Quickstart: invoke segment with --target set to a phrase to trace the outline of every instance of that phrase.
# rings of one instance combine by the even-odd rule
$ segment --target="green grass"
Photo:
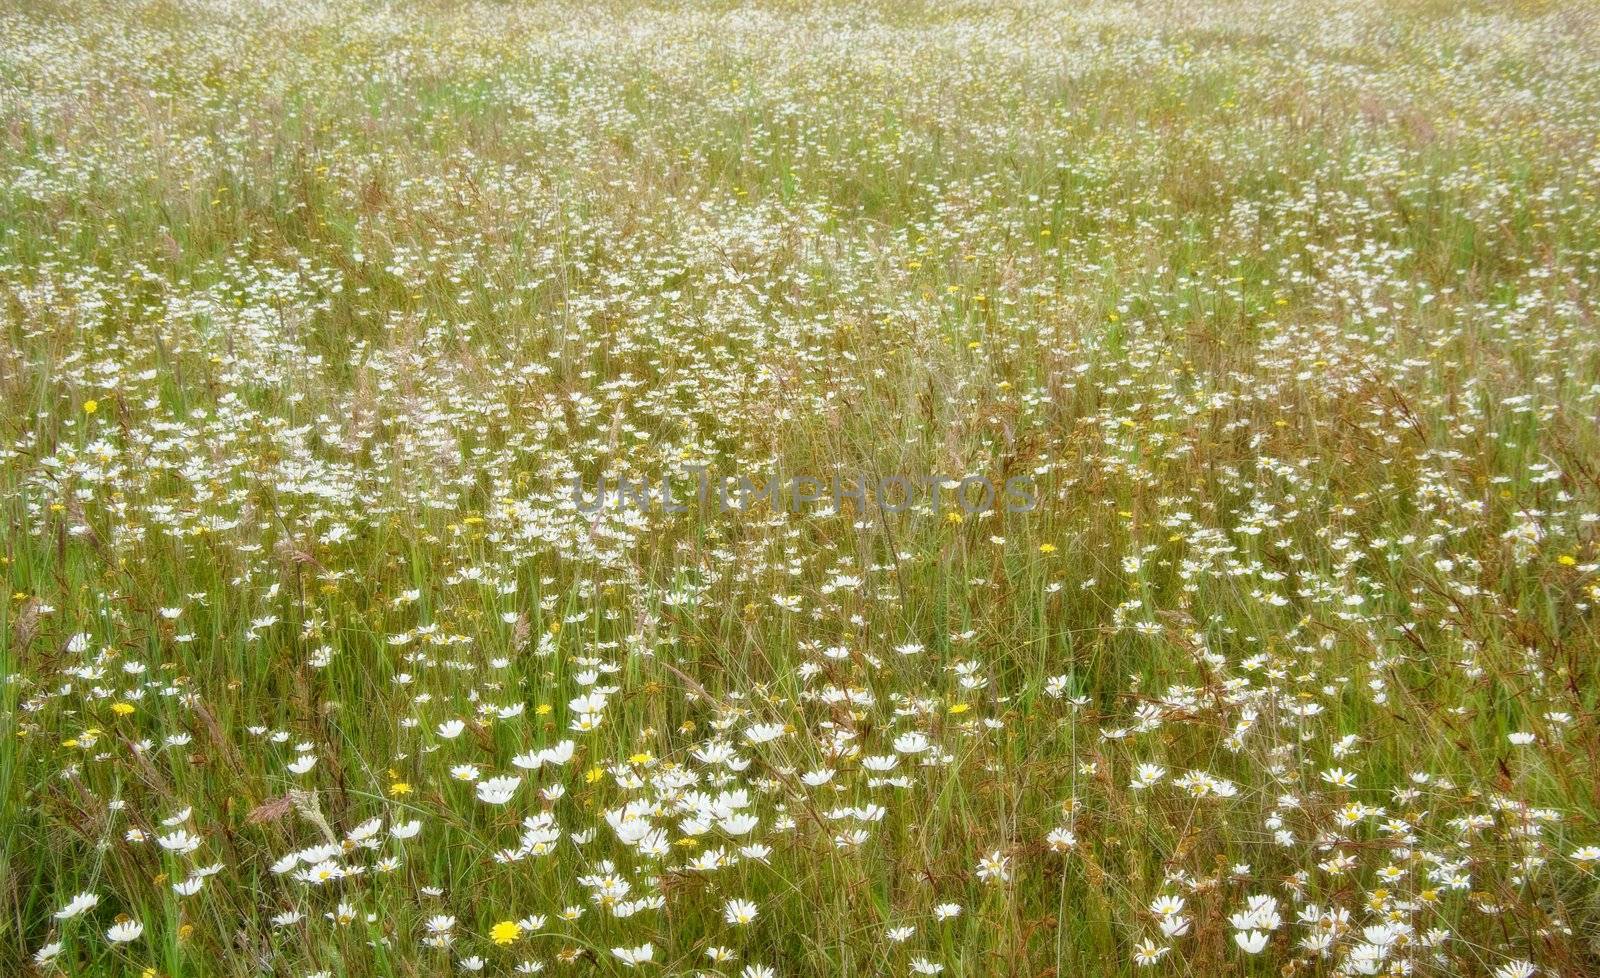
[[[0,974],[348,976],[549,973],[1062,975],[1382,973],[1578,976],[1600,971],[1600,803],[1596,600],[1600,598],[1600,222],[1600,24],[1593,4],[728,3],[468,5],[71,2],[0,6],[0,571]],[[1028,512],[961,513],[950,492],[901,512],[877,492],[828,508],[577,513],[571,477],[667,480],[692,500],[699,466],[712,478],[1030,475],[1041,505]],[[471,764],[477,780],[521,776],[509,803],[487,804],[452,769]],[[350,874],[317,884],[280,870],[291,853]],[[1181,895],[1188,924],[1165,936],[1152,900]],[[571,740],[572,758],[526,770],[512,760]],[[553,849],[503,861],[548,816]],[[578,730],[580,695],[606,689],[598,728]],[[1230,922],[1260,895],[1276,898],[1278,921]],[[661,830],[659,850],[617,831],[636,817]],[[753,923],[723,919],[734,898],[758,905]],[[1234,940],[1254,928],[1270,939],[1255,955]],[[505,920],[526,924],[508,945],[489,936]],[[122,919],[144,926],[131,942],[106,935]],[[427,921],[454,916],[445,948]],[[79,892],[99,904],[57,919]],[[614,949],[652,948],[634,969]]]

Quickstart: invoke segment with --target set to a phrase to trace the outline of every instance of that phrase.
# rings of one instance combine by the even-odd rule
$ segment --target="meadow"
[[[345,978],[463,975],[1431,976],[1583,978],[1600,972],[1600,5],[1532,0],[823,0],[535,2],[328,0],[0,0],[0,976]],[[1027,485],[1031,506],[970,505],[974,480]],[[589,505],[604,479],[649,483],[655,497]],[[800,473],[834,489],[798,504],[787,490]]]

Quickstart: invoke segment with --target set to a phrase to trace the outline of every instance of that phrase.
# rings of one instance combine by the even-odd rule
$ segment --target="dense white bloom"
[[[92,909],[99,904],[99,896],[91,892],[83,892],[78,894],[63,907],[54,913],[54,917],[58,920],[66,920]]]
[[[630,968],[653,960],[654,954],[654,948],[652,944],[646,943],[633,948],[619,947],[612,949],[612,954],[626,966]]]
[[[510,801],[521,782],[521,778],[512,776],[501,776],[483,780],[476,784],[476,794],[479,800],[485,803],[493,805],[502,805]]]
[[[730,925],[743,925],[752,922],[758,916],[758,908],[752,901],[740,899],[734,899],[726,902],[723,911],[724,920]]]
[[[136,920],[127,920],[115,924],[107,930],[106,935],[107,939],[114,943],[128,943],[138,939],[143,932],[143,925]]]

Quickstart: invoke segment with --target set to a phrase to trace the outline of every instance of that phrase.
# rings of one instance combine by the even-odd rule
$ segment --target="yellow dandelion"
[[[494,924],[490,932],[490,938],[497,945],[508,945],[517,941],[521,937],[522,928],[517,922],[506,920]]]

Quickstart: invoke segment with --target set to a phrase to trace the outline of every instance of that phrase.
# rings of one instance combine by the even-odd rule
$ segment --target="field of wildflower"
[[[1595,976],[1600,958],[1600,6],[1531,0],[774,0],[641,3],[319,0],[8,0],[0,12],[0,976],[345,978],[520,974],[684,976]]]

